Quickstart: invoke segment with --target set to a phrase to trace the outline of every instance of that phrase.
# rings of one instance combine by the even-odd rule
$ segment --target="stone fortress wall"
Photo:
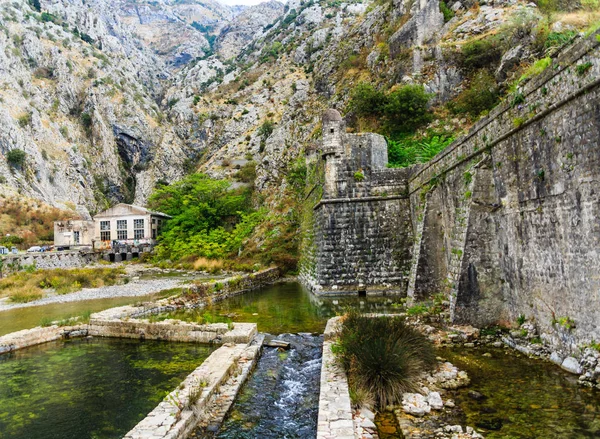
[[[301,279],[317,293],[393,291],[418,301],[442,292],[450,299],[452,321],[480,325],[514,322],[520,314],[536,322],[550,344],[569,346],[600,339],[600,45],[597,33],[578,42],[555,58],[551,66],[506,100],[429,163],[405,169],[388,169],[383,137],[373,134],[346,134],[343,121],[337,112],[329,110],[323,117],[323,142],[317,156],[309,157],[309,164],[322,159],[324,172],[323,195],[314,207],[312,239],[304,250]],[[570,321],[576,326],[566,332],[559,322]]]

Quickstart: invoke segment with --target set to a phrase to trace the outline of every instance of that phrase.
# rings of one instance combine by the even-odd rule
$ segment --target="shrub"
[[[432,136],[418,140],[412,138],[406,137],[396,140],[388,140],[388,149],[389,165],[392,167],[406,167],[418,163],[426,163],[453,142],[454,138],[444,135],[432,135]]]
[[[417,390],[416,379],[420,373],[431,368],[436,362],[435,353],[431,342],[423,335],[413,328],[407,325],[403,319],[398,317],[382,317],[372,318],[352,312],[345,317],[337,345],[334,347],[349,375],[349,385],[355,395],[366,391],[372,395],[377,405],[382,408],[399,402],[404,392]]]
[[[18,149],[12,149],[7,153],[6,158],[9,164],[16,167],[22,167],[25,163],[27,154],[22,150]]]
[[[467,113],[473,116],[477,116],[486,111],[490,110],[498,103],[499,97],[499,93],[494,77],[486,70],[481,70],[474,75],[468,88],[459,95],[454,103],[449,106],[452,111],[456,113]]]
[[[95,40],[90,36],[89,35],[84,33],[80,33],[80,36],[81,40],[90,44],[94,44]]]
[[[406,85],[388,94],[384,109],[386,131],[391,134],[401,132],[409,132],[431,120],[431,115],[428,109],[428,103],[430,95],[426,93],[422,85]]]
[[[560,47],[571,42],[578,34],[577,31],[571,30],[567,30],[562,32],[550,32],[547,37],[545,42],[545,46],[547,49],[555,47]]]
[[[23,128],[30,125],[32,121],[32,113],[30,112],[24,114],[17,119],[19,126]]]
[[[258,129],[258,135],[262,137],[264,139],[266,139],[273,133],[274,129],[274,124],[270,119],[266,119]]]
[[[256,171],[256,162],[250,161],[242,166],[239,170],[235,175],[235,178],[240,181],[246,183],[254,183],[257,174]]]
[[[376,89],[372,84],[361,82],[353,88],[350,95],[349,108],[354,113],[359,116],[374,116],[382,113],[386,99],[384,93]]]
[[[90,135],[92,131],[92,124],[93,126],[92,116],[88,113],[86,112],[81,114],[80,119],[82,125],[87,134]]]
[[[151,208],[167,213],[173,217],[166,225],[161,233],[160,242],[156,249],[156,258],[180,259],[187,256],[205,257],[211,259],[223,258],[241,249],[243,243],[263,217],[263,212],[252,212],[250,200],[251,190],[247,188],[231,190],[230,183],[224,180],[213,180],[202,174],[193,174],[171,185],[156,188],[150,199],[149,204]]]
[[[532,77],[540,74],[549,67],[552,63],[552,59],[549,57],[545,57],[535,62],[530,66],[527,69],[519,79],[519,83],[524,81]]]
[[[451,20],[455,15],[454,11],[448,7],[445,1],[440,1],[439,4],[439,8],[444,17],[444,21],[447,22]]]
[[[492,68],[501,59],[502,53],[499,38],[492,36],[485,38],[467,42],[462,47],[462,54],[463,58],[462,63],[465,68],[472,70],[483,68]]]
[[[55,75],[55,69],[50,67],[40,67],[35,70],[33,74],[37,79],[54,79]]]
[[[41,12],[41,7],[40,0],[29,0],[29,2],[30,6],[38,12]]]
[[[576,65],[576,70],[577,74],[581,76],[585,74],[593,65],[591,62],[587,62],[585,63],[584,63]]]
[[[354,174],[354,179],[356,182],[360,182],[364,181],[365,177],[363,173],[360,171],[356,171]]]

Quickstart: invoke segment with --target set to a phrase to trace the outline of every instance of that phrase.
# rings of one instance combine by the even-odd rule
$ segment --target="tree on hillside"
[[[29,0],[30,5],[36,10],[36,11],[41,12],[41,7],[40,0]]]

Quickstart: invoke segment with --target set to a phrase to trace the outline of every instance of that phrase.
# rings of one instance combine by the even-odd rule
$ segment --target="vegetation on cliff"
[[[79,214],[73,211],[62,210],[57,208],[46,205],[42,202],[25,198],[0,198],[0,244],[8,247],[15,246],[22,248],[45,242],[52,243],[54,236],[54,221],[61,221],[79,218]]]
[[[252,209],[250,188],[245,187],[233,189],[230,182],[223,180],[213,180],[203,174],[192,174],[171,185],[159,186],[150,198],[149,204],[152,208],[172,216],[160,236],[160,243],[156,249],[156,259],[180,260],[185,257],[204,257],[214,259],[222,259],[238,252],[243,245],[244,241],[264,216],[264,212]]]

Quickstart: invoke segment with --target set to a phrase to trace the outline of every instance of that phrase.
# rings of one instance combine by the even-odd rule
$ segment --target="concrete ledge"
[[[0,354],[12,352],[21,349],[39,344],[58,340],[64,338],[73,338],[87,335],[87,329],[86,325],[69,326],[61,327],[55,325],[45,327],[39,327],[23,330],[5,335],[0,337]]]
[[[170,393],[150,414],[125,435],[123,439],[184,439],[195,429],[199,421],[204,418],[214,395],[218,394],[222,385],[233,375],[239,375],[243,372],[240,368],[240,362],[245,363],[245,367],[249,370],[249,363],[253,364],[261,346],[248,346],[244,344],[229,344],[221,347],[215,351],[195,370],[182,382],[179,388]],[[239,380],[238,387],[243,383]]]

